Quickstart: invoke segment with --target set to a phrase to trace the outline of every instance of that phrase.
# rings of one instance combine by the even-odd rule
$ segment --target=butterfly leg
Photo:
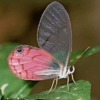
[[[55,90],[57,86],[58,80],[59,78],[58,77],[55,79],[56,81],[54,89]]]
[[[67,82],[68,92],[69,90],[69,76],[67,76]]]
[[[57,78],[55,78],[52,83],[51,87],[47,94],[49,94],[51,91],[53,87],[54,83],[56,79]]]
[[[72,80],[75,84],[77,84],[74,79],[73,74],[75,70],[75,68],[76,67],[73,66],[69,67],[70,68],[72,67],[72,71],[70,71],[70,69],[69,70],[69,74],[71,74]]]
[[[72,80],[75,84],[77,84],[74,79],[73,74],[71,74]]]

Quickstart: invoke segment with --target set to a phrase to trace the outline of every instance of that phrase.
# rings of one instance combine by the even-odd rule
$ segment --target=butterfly
[[[57,80],[63,78],[67,78],[69,84],[69,76],[71,73],[73,81],[75,82],[73,76],[74,70],[75,72],[75,67],[73,66],[68,66],[68,64],[72,49],[72,33],[70,21],[69,16],[66,10],[63,6],[63,5],[55,1],[48,5],[44,12],[43,13],[38,26],[37,33],[37,40],[40,47],[40,48],[33,47],[28,45],[21,45],[15,48],[11,53],[8,58],[8,63],[9,67],[13,74],[14,74],[18,77],[25,80],[43,80],[53,78],[56,80],[56,84],[57,84]],[[52,88],[51,86],[51,88],[50,91]],[[54,84],[54,81],[53,82]]]

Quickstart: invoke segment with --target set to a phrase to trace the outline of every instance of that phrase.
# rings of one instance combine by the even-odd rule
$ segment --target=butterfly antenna
[[[86,48],[82,54],[78,56],[78,59],[82,57],[82,55],[91,47],[89,46],[90,47]],[[72,72],[71,77],[72,77],[72,81],[76,84],[77,84],[74,79],[73,74]],[[77,60],[73,63],[72,67],[74,65]]]
[[[90,48],[90,46],[86,48],[82,54],[78,56],[78,59],[82,57],[85,52]],[[76,60],[73,64],[74,65],[76,63],[77,59]]]

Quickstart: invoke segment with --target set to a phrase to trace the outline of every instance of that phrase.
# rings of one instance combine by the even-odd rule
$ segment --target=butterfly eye
[[[23,51],[23,49],[22,48],[18,48],[17,51],[18,53],[22,53]]]

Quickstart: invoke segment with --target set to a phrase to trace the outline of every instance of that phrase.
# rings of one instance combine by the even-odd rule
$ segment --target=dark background
[[[31,45],[37,47],[38,47],[36,37],[38,23],[42,13],[47,5],[53,1],[54,0],[0,0],[0,44],[7,42],[17,42],[21,44]],[[71,22],[73,35],[73,50],[82,50],[88,47],[89,46],[93,47],[95,46],[99,46],[100,44],[100,0],[56,0],[59,2],[63,4],[67,10],[69,14]],[[100,52],[83,59],[82,59],[75,64],[76,70],[74,76],[75,76],[75,80],[80,79],[87,80],[91,83],[92,87],[92,93],[91,91],[92,100],[100,100],[100,56]],[[39,82],[35,87],[34,87],[32,92],[30,93],[37,93],[50,88],[52,81],[53,80],[47,80]],[[64,83],[66,83],[66,79],[59,81],[59,84]]]

